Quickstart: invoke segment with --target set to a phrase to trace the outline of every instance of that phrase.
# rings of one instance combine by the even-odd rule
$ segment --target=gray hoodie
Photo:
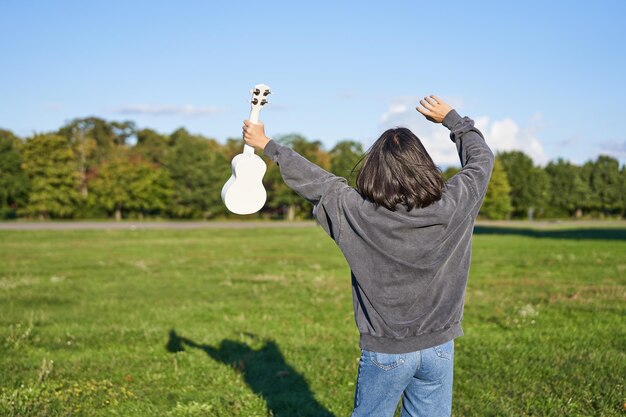
[[[447,182],[441,199],[427,207],[406,211],[406,207],[399,205],[396,211],[391,211],[364,198],[342,178],[329,173],[306,159],[290,148],[271,140],[264,149],[264,154],[278,164],[283,179],[288,186],[314,205],[313,214],[317,221],[336,243],[350,266],[355,320],[360,334],[360,348],[385,353],[406,353],[439,345],[462,335],[461,323],[471,256],[471,241],[474,223],[484,198],[493,167],[494,156],[472,119],[461,116],[453,109],[445,117],[442,124],[451,131],[450,138],[456,145],[462,167],[461,171]]]

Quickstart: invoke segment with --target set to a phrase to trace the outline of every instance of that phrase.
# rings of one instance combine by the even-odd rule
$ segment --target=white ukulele
[[[267,195],[262,180],[267,168],[263,159],[254,153],[254,147],[244,143],[244,149],[243,153],[236,155],[231,162],[232,168],[232,174],[230,178],[224,185],[221,192],[221,197],[228,209],[233,213],[243,215],[255,213],[261,209],[265,203]],[[259,84],[252,89],[251,111],[249,119],[252,123],[258,123],[260,111],[264,105],[268,103],[267,96],[271,93],[269,87],[263,84]]]

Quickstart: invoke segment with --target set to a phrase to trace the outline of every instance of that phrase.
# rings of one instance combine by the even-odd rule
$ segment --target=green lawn
[[[317,228],[78,231],[0,231],[0,415],[14,416],[271,416],[350,416],[359,353],[357,333],[353,318],[348,265],[332,240]],[[535,231],[481,226],[476,229],[464,321],[465,336],[456,341],[453,411],[455,416],[624,416],[626,357],[625,303],[626,299],[626,228]]]

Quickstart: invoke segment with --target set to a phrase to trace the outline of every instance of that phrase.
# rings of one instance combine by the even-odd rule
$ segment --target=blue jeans
[[[402,354],[391,354],[379,353],[362,349],[359,365],[352,417],[392,417],[399,401],[402,397],[402,417],[438,417],[451,415],[454,349],[454,340],[441,345],[419,351]]]

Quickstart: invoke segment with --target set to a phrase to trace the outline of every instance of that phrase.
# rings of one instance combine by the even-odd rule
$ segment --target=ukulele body
[[[257,155],[253,153],[249,154],[243,153],[235,156],[231,162],[232,170],[232,174],[227,183],[223,186],[221,196],[227,208],[233,213],[243,215],[255,213],[261,209],[265,203],[267,195],[262,180],[267,168],[265,162]]]

